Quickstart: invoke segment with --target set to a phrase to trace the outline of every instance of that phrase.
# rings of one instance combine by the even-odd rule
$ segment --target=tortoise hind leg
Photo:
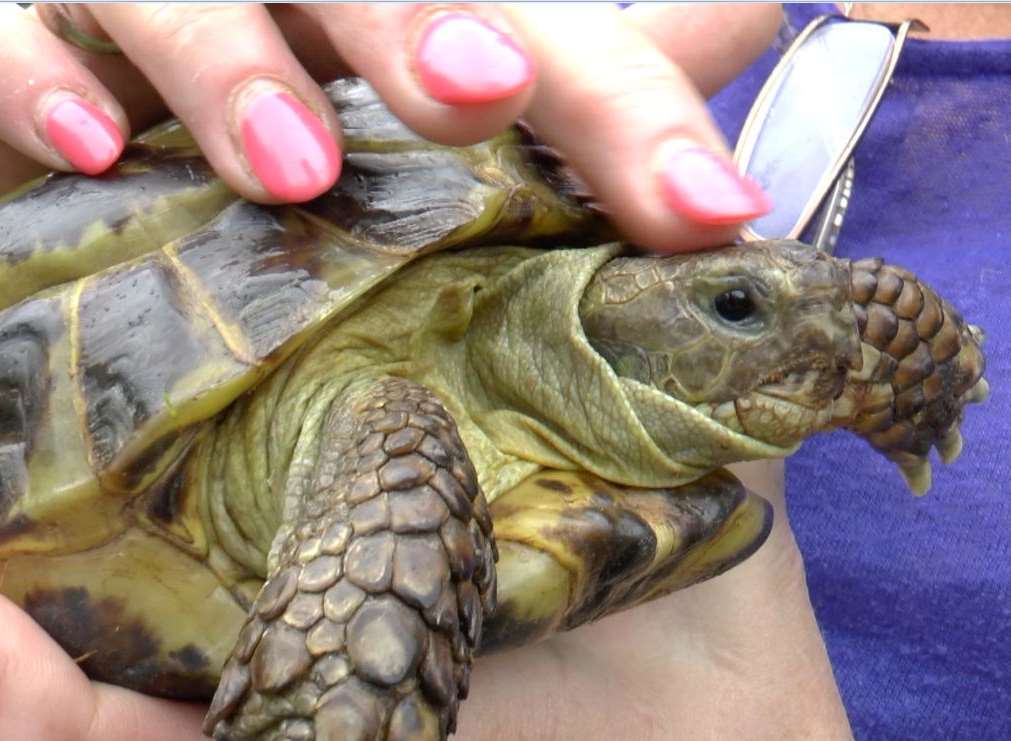
[[[732,474],[720,470],[676,489],[637,489],[609,483],[585,473],[545,471],[535,474],[491,504],[499,553],[497,609],[485,626],[481,651],[492,652],[533,642],[651,600],[716,576],[743,561],[763,544],[772,526],[772,507],[765,499],[748,491]]]
[[[271,551],[268,577],[242,630],[205,721],[205,731],[219,739],[304,739],[317,741],[371,739],[441,739],[453,731],[459,700],[466,697],[471,657],[479,642],[484,614],[492,610],[495,590],[495,554],[488,511],[451,417],[427,390],[401,379],[389,378],[353,386],[327,415],[314,468],[287,503],[284,521]]]

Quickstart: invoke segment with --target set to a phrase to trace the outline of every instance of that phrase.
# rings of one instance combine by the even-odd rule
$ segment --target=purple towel
[[[792,522],[805,558],[812,598],[853,728],[860,739],[1011,739],[1011,437],[1011,41],[949,42],[910,40],[879,110],[856,153],[856,190],[838,242],[837,255],[849,257],[879,256],[913,270],[987,332],[988,378],[993,392],[988,404],[970,407],[963,429],[966,450],[952,467],[935,462],[933,491],[921,500],[911,497],[894,467],[853,436],[837,432],[811,440],[788,462],[787,492]],[[735,141],[751,101],[780,54],[772,50],[710,104],[729,140]],[[788,6],[789,24],[799,30],[814,16],[835,10],[834,6]]]

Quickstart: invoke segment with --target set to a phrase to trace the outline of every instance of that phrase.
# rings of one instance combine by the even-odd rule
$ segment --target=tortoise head
[[[836,427],[851,429],[897,465],[911,490],[924,494],[931,486],[930,450],[936,448],[943,462],[954,462],[963,447],[960,429],[966,405],[987,400],[982,329],[966,322],[958,311],[908,271],[871,258],[853,262],[835,259],[798,242],[772,241],[668,257],[617,258],[596,273],[579,305],[586,337],[619,375],[646,383],[686,403],[732,430],[764,442],[786,447],[819,430]]]
[[[652,386],[692,406],[726,426],[764,442],[787,447],[831,423],[833,402],[842,393],[848,372],[862,363],[860,336],[850,298],[850,266],[796,242],[763,242],[706,252],[662,257],[614,258],[595,275],[580,304],[580,314],[587,338],[618,374]]]

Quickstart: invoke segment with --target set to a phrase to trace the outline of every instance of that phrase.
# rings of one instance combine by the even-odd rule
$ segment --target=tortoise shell
[[[488,243],[527,243],[564,236],[570,243],[606,233],[604,223],[561,186],[566,180],[556,159],[517,128],[487,142],[461,149],[442,148],[420,139],[390,114],[366,83],[344,79],[326,87],[345,129],[345,161],[341,179],[331,191],[307,204],[267,207],[242,201],[216,178],[184,128],[174,121],[140,136],[116,168],[97,179],[57,174],[32,183],[0,201],[0,533],[6,552],[56,554],[100,543],[124,529],[123,509],[134,496],[161,480],[192,444],[203,420],[211,418],[268,375],[341,309],[416,257],[436,251]]]

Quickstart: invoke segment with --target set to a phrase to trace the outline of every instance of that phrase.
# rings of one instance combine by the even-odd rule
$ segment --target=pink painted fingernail
[[[341,154],[331,134],[323,124],[308,108],[289,93],[273,91],[261,94],[246,105],[243,111],[240,129],[242,142],[246,157],[253,171],[264,187],[273,197],[285,202],[302,202],[318,196],[333,186],[341,171]]]
[[[472,15],[461,13],[447,13],[437,17],[424,32],[416,52],[416,67],[420,81],[429,94],[438,101],[449,104],[469,104],[495,101],[514,95],[532,82],[536,74],[529,56],[507,36]]]
[[[117,159],[123,150],[123,136],[111,118],[98,108],[86,100],[75,97],[68,97],[55,104],[48,113],[45,120],[45,134],[52,145],[76,170],[89,175],[95,175],[107,170]]]
[[[671,209],[694,221],[706,224],[720,225],[746,222],[770,211],[772,207],[772,201],[756,182],[739,174],[730,161],[705,148],[694,146],[672,148],[662,162],[660,179],[663,196]]]

